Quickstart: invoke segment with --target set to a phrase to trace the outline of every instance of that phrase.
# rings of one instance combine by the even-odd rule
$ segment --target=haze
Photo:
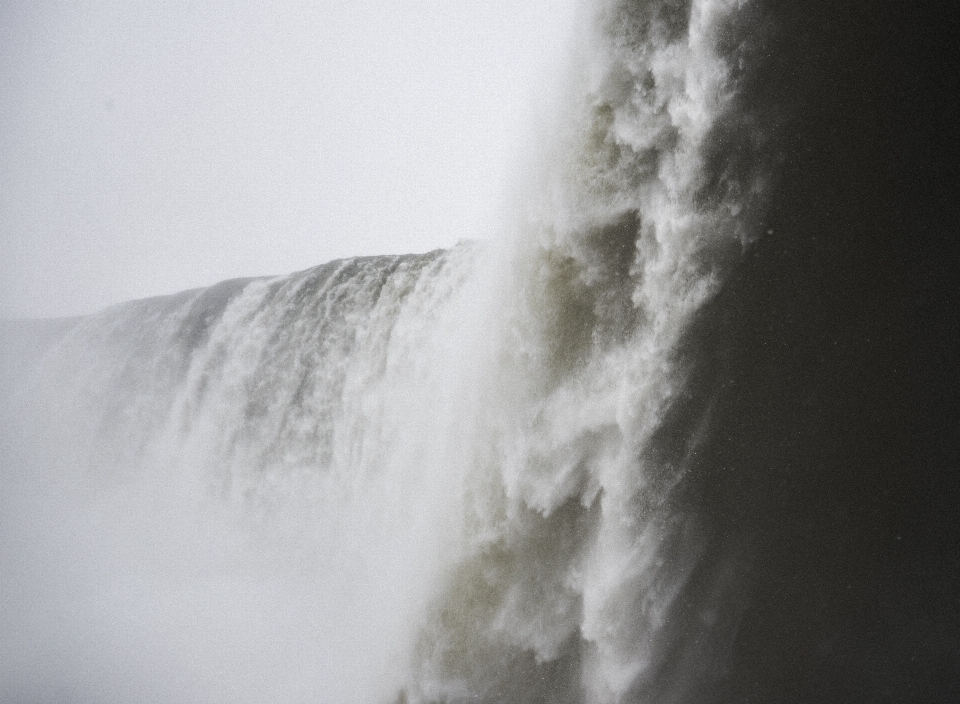
[[[574,0],[515,3],[474,0],[360,0],[353,2],[161,2],[147,0],[122,2],[8,2],[0,6],[0,306],[0,317],[43,317],[84,314],[116,302],[202,286],[233,277],[288,273],[343,256],[424,251],[487,235],[513,186],[534,127],[551,110],[574,10]]]

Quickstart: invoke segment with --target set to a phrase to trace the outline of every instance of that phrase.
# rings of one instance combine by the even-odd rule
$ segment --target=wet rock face
[[[956,698],[960,682],[954,665],[960,646],[955,558],[960,520],[948,507],[957,495],[956,402],[944,389],[957,387],[956,344],[957,295],[943,274],[946,231],[955,231],[956,210],[940,206],[952,174],[944,156],[934,156],[944,125],[942,108],[921,114],[948,63],[936,52],[944,37],[939,21],[928,14],[900,18],[877,2],[842,8],[819,2],[766,3],[766,24],[772,27],[770,72],[746,99],[794,106],[780,142],[783,158],[771,197],[766,236],[756,243],[688,338],[703,364],[693,385],[713,389],[717,396],[695,496],[730,543],[749,546],[749,604],[740,627],[720,701],[933,701]]]

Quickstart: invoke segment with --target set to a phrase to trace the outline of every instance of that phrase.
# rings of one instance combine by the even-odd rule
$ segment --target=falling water
[[[749,470],[715,438],[733,402],[716,369],[730,352],[704,352],[728,301],[720,295],[768,227],[768,212],[781,160],[782,107],[756,101],[758,72],[770,55],[763,14],[748,0],[601,0],[578,51],[565,110],[500,239],[425,254],[339,260],[284,277],[227,281],[210,288],[119,305],[92,316],[48,326],[5,376],[0,619],[0,699],[27,702],[524,702],[710,702],[731,670],[748,606],[753,542],[726,540],[703,491],[722,455],[724,478]],[[722,479],[714,490],[726,498],[735,479]],[[826,654],[839,636],[816,644]]]
[[[6,609],[16,639],[5,641],[6,680],[19,696],[190,701],[281,700],[364,701],[621,701],[631,692],[663,689],[663,667],[674,646],[677,598],[699,562],[704,540],[696,519],[671,500],[698,447],[694,436],[668,451],[660,449],[656,434],[686,382],[678,341],[753,233],[764,186],[757,172],[711,176],[712,142],[736,95],[737,51],[721,56],[718,41],[742,3],[714,1],[603,4],[567,125],[505,248],[462,245],[448,252],[338,261],[283,278],[224,282],[209,289],[125,304],[80,321],[48,352],[31,384],[21,388],[14,412],[34,418],[23,444],[38,449],[7,512],[10,535],[39,515],[38,533],[6,548],[14,606]],[[724,584],[717,583],[687,619],[716,641],[728,638],[736,617],[721,606]]]

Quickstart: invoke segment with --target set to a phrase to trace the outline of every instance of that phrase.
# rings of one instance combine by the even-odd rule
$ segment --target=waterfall
[[[584,703],[742,701],[774,691],[762,664],[828,669],[835,652],[862,652],[843,639],[847,594],[867,594],[874,565],[827,534],[866,541],[851,523],[858,484],[837,470],[853,440],[820,441],[869,403],[845,406],[862,373],[845,362],[843,326],[765,285],[760,263],[782,273],[769,249],[794,212],[780,181],[793,178],[787,132],[809,104],[791,104],[764,81],[786,61],[774,49],[790,45],[765,4],[743,0],[599,0],[578,45],[564,110],[505,223],[503,237],[423,254],[343,259],[285,276],[227,281],[205,289],[121,304],[84,318],[13,331],[26,340],[4,376],[0,573],[0,698],[26,702]],[[806,626],[783,647],[767,631],[765,586]],[[792,316],[809,322],[817,353],[777,349],[763,330],[789,325]],[[876,485],[900,481],[880,463]],[[826,477],[840,486],[833,495],[810,477]],[[749,299],[755,291],[768,291],[770,306]]]

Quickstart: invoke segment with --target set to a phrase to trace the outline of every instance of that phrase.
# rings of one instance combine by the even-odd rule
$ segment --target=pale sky
[[[549,121],[565,66],[577,0],[365,0],[343,1],[172,0],[18,1],[0,5],[0,317],[74,315],[126,300],[206,285],[231,277],[288,273],[343,256],[424,251],[489,234],[517,182],[536,124]]]

